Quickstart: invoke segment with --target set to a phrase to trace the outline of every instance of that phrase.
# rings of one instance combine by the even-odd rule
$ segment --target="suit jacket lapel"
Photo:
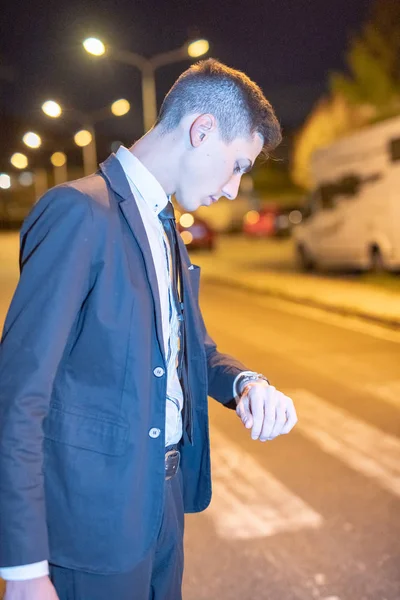
[[[161,351],[165,358],[162,326],[162,319],[157,278],[150,247],[144,225],[143,224],[140,213],[128,182],[121,165],[115,155],[111,154],[107,160],[100,164],[100,168],[113,190],[117,195],[119,206],[142,252],[153,299],[156,318],[156,329]]]

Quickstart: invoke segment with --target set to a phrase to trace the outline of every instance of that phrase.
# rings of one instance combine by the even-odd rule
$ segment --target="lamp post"
[[[143,122],[145,132],[153,126],[157,116],[156,89],[155,72],[157,68],[190,58],[197,58],[207,53],[209,49],[209,44],[207,40],[201,39],[185,44],[181,47],[175,50],[157,55],[148,59],[134,52],[120,50],[110,47],[106,47],[102,41],[96,38],[87,38],[83,43],[85,50],[90,54],[97,56],[102,56],[107,53],[111,58],[121,63],[136,67],[141,71],[142,77]]]
[[[130,109],[130,103],[125,99],[120,99],[115,101],[110,105],[88,115],[77,109],[69,109],[69,113],[73,119],[81,123],[82,129],[75,134],[74,140],[77,145],[82,148],[82,154],[84,170],[84,174],[88,175],[96,171],[97,167],[97,152],[95,128],[95,124],[109,117],[110,113],[116,117],[120,117],[128,113]],[[55,118],[59,118],[63,113],[62,107],[56,102],[52,100],[48,100],[42,104],[42,110],[48,117]]]

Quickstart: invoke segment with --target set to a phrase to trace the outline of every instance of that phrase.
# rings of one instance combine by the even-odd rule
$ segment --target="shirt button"
[[[152,438],[158,438],[161,432],[161,430],[157,428],[151,428],[149,431],[149,436]]]
[[[157,377],[162,377],[164,374],[164,369],[161,367],[157,367],[153,370],[153,374]]]

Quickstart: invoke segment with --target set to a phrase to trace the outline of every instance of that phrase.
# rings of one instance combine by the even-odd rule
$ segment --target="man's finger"
[[[286,415],[287,419],[286,423],[282,429],[281,434],[286,434],[290,432],[293,428],[297,422],[298,420],[295,408],[293,402],[288,396],[287,398]]]
[[[276,390],[271,386],[268,390],[267,394],[264,397],[264,402],[265,406],[264,411],[264,419],[262,433],[263,442],[264,441],[270,438],[273,429],[275,425],[276,419],[276,400],[275,396]]]
[[[251,435],[252,439],[258,439],[261,433],[263,425],[264,419],[264,399],[265,391],[254,387],[249,393],[250,406],[250,410],[253,417],[253,425]]]
[[[243,399],[238,403],[236,408],[236,412],[242,421],[246,428],[250,429],[253,425],[253,419],[251,414],[248,408],[248,400],[246,397],[246,403],[244,399]]]
[[[275,424],[269,436],[266,437],[266,439],[273,439],[280,435],[287,421],[285,405],[279,402],[276,407],[276,415]]]

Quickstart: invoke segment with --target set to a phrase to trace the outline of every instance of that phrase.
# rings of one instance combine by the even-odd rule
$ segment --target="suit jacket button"
[[[162,367],[157,367],[153,370],[153,374],[157,377],[161,377],[163,376],[165,371],[164,370]]]
[[[152,438],[158,438],[161,432],[162,431],[158,428],[151,428],[149,431],[149,436]]]

